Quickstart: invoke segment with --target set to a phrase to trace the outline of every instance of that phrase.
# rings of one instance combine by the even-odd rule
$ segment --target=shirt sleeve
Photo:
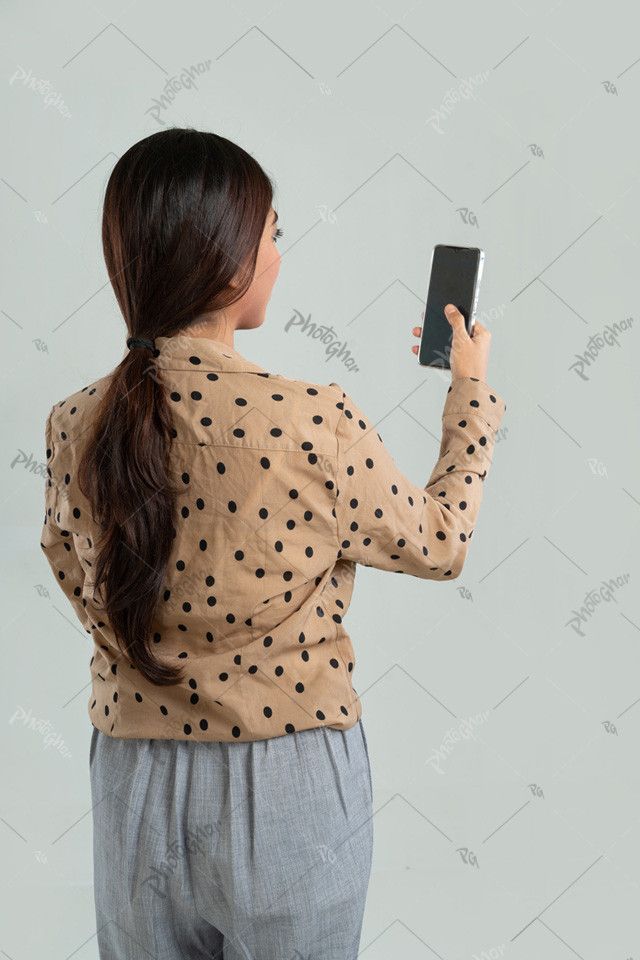
[[[46,454],[45,514],[41,537],[41,547],[62,591],[70,602],[76,615],[87,632],[91,632],[92,623],[85,608],[84,591],[85,574],[75,549],[73,533],[59,526],[60,517],[59,500],[65,493],[64,479],[55,475],[55,455],[51,424],[52,410],[47,418],[45,430]]]
[[[399,470],[371,421],[339,384],[331,383],[342,393],[342,412],[336,428],[337,464],[335,512],[340,556],[364,565],[432,580],[454,580],[460,575],[466,558],[481,502],[483,484],[489,472],[497,430],[506,409],[503,399],[483,381],[468,376],[451,380],[442,415],[442,437],[438,459],[424,489],[413,483]]]

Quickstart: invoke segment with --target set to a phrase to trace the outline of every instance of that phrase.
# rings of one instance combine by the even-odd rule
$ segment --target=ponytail
[[[167,467],[171,425],[167,399],[161,380],[153,376],[146,350],[132,349],[117,368],[100,406],[78,474],[79,487],[92,505],[94,519],[101,528],[95,572],[95,592],[104,582],[106,597],[104,610],[122,651],[149,680],[161,686],[182,680],[182,670],[158,661],[150,649],[151,627],[163,589],[164,574],[175,532],[173,525],[174,498],[178,491],[172,488]]]
[[[273,184],[259,164],[243,148],[214,133],[170,127],[135,143],[116,163],[106,187],[102,226],[102,242],[108,274],[131,337],[172,337],[239,300],[253,282],[259,247],[272,202]],[[183,678],[180,667],[162,662],[151,650],[153,623],[162,600],[169,599],[164,580],[175,534],[174,513],[178,490],[171,485],[169,463],[173,430],[169,405],[156,350],[131,348],[114,372],[99,407],[78,467],[78,483],[101,530],[97,542],[94,594],[104,585],[104,612],[122,652],[150,681],[159,685],[178,684]]]

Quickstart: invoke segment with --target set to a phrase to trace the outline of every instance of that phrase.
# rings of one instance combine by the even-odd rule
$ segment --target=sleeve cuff
[[[491,389],[485,381],[471,377],[458,377],[453,379],[447,393],[442,416],[444,417],[452,415],[471,414],[482,417],[489,426],[495,431],[498,427],[506,410],[506,405],[504,401],[496,391]]]

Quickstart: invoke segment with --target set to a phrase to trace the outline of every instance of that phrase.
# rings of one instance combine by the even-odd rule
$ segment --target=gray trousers
[[[145,739],[113,739],[93,727],[90,750],[90,776],[93,805],[94,890],[100,960],[353,960],[357,958],[372,860],[373,831],[371,775],[366,737],[361,720],[346,732],[322,726],[266,740],[228,743]]]

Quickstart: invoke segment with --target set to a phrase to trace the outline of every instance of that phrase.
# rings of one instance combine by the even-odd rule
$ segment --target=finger
[[[458,336],[468,337],[465,324],[464,318],[454,304],[446,304],[444,308],[453,307],[453,311],[449,314],[445,308],[445,317],[448,321],[454,330],[454,334]]]
[[[413,334],[416,336],[420,337],[422,332],[422,328],[420,327],[414,327],[413,330]]]
[[[474,326],[474,337],[478,335],[483,336],[491,336],[490,331],[476,319]]]

